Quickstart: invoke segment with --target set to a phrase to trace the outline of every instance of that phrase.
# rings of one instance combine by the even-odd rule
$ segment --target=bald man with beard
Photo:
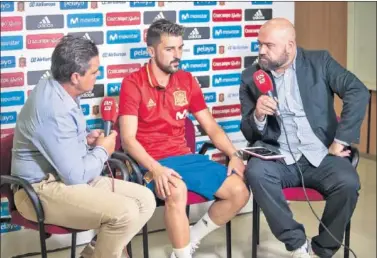
[[[359,143],[360,129],[370,96],[366,87],[356,76],[337,63],[326,50],[304,50],[296,45],[294,27],[287,19],[276,18],[267,22],[261,27],[258,38],[259,46],[259,62],[243,71],[240,89],[240,98],[242,113],[241,131],[252,145],[259,141],[276,146],[285,157],[284,159],[268,161],[253,157],[249,160],[245,174],[255,199],[263,211],[274,236],[282,242],[295,258],[319,257],[331,257],[336,253],[340,246],[320,224],[319,234],[308,241],[303,225],[295,221],[282,192],[282,188],[302,186],[300,173],[296,165],[301,169],[306,187],[315,189],[325,196],[326,204],[321,220],[338,240],[342,242],[346,226],[350,220],[357,203],[360,186],[359,178],[349,159],[350,151],[347,147],[354,143]],[[253,82],[252,76],[259,69],[266,70],[273,82],[275,99],[261,93]],[[334,108],[334,93],[343,100],[343,109],[339,123]],[[275,116],[278,108],[280,112],[280,120]]]

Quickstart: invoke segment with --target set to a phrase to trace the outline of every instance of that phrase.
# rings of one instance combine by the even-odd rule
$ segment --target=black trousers
[[[293,219],[293,215],[286,201],[282,191],[283,188],[302,186],[300,173],[295,164],[287,166],[283,160],[268,161],[252,157],[247,165],[246,174],[247,182],[251,188],[253,195],[263,212],[274,236],[285,244],[287,250],[292,251],[302,246],[306,240],[306,236],[304,226]],[[318,191],[325,197],[326,205],[322,217],[322,221],[335,237],[342,242],[344,237],[345,228],[350,220],[357,203],[360,187],[359,177],[348,158],[343,158],[331,155],[327,155],[318,167],[312,166],[304,156],[296,163],[300,166],[304,179],[305,187],[312,188]],[[321,257],[332,257],[340,247],[340,246],[327,232],[320,223],[319,228],[319,234],[312,239],[312,247],[315,253]]]

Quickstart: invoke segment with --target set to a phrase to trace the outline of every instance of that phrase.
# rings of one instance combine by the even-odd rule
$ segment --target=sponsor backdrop
[[[99,110],[99,104],[103,96],[113,96],[117,98],[122,78],[129,73],[136,71],[148,60],[149,56],[146,50],[145,37],[147,28],[156,19],[165,18],[186,26],[184,51],[180,67],[194,75],[200,84],[206,101],[213,115],[235,145],[244,148],[246,142],[240,131],[240,114],[239,93],[240,77],[242,70],[257,61],[258,44],[257,39],[259,29],[262,24],[273,17],[285,17],[293,22],[294,10],[294,3],[264,1],[232,2],[201,1],[185,2],[151,2],[1,2],[1,138],[13,131],[18,114],[29,94],[41,78],[50,76],[50,59],[54,46],[63,35],[71,34],[89,39],[96,43],[100,51],[101,71],[93,90],[82,97],[81,105],[89,128],[102,128],[102,122]],[[3,222],[1,226],[2,247],[1,256],[5,257],[39,251],[37,233]],[[53,236],[48,241],[49,250],[70,245],[70,238],[65,236]],[[192,116],[189,115],[196,125],[197,151],[208,137]],[[161,228],[162,214],[158,211],[152,220],[152,229]],[[9,216],[6,199],[1,200],[1,220]],[[213,149],[209,154],[213,160],[224,163],[225,157]],[[207,208],[199,205],[197,210],[193,209],[191,217],[194,221]],[[4,247],[19,236],[23,243],[15,248]],[[88,232],[79,236],[79,243],[87,242],[92,233]]]

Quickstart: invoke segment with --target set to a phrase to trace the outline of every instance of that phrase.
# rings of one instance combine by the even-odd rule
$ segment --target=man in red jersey
[[[120,114],[119,123],[123,148],[143,167],[153,175],[153,180],[148,186],[156,193],[157,197],[165,201],[165,222],[169,237],[174,248],[171,257],[186,258],[191,258],[201,239],[209,233],[228,222],[245,206],[249,198],[249,191],[243,180],[244,165],[239,153],[232,144],[222,129],[216,122],[207,108],[202,92],[197,82],[190,73],[179,69],[183,46],[183,38],[184,27],[164,19],[152,23],[147,32],[147,40],[148,51],[151,57],[150,61],[139,70],[125,77],[122,83],[119,102]],[[208,156],[191,153],[185,139],[185,119],[189,113],[192,113],[218,149],[231,158],[228,168],[216,162],[209,160]],[[205,197],[209,200],[215,200],[208,212],[190,230],[188,219],[185,212],[187,197],[187,190],[195,192]]]

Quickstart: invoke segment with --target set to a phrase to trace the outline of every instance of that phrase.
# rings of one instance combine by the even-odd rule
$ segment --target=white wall
[[[358,76],[359,79],[364,82],[369,89],[376,90],[376,2],[348,2],[348,30],[347,53],[347,68]]]

